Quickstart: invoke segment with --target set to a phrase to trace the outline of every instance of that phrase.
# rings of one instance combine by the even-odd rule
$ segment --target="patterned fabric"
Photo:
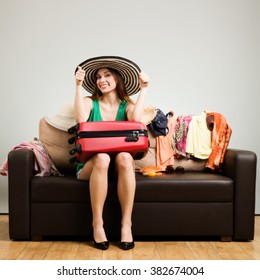
[[[34,165],[34,169],[37,173],[36,176],[62,176],[55,166],[42,142],[38,139],[34,137],[34,140],[29,142],[23,142],[15,147],[14,146],[12,150],[26,149],[31,150],[34,152],[35,158]],[[0,174],[4,176],[8,176],[8,161],[6,160],[0,168]]]
[[[190,115],[186,116],[181,116],[177,117],[176,124],[173,141],[173,146],[176,154],[186,157],[186,145],[188,132],[189,128],[189,124],[192,119],[192,116]]]

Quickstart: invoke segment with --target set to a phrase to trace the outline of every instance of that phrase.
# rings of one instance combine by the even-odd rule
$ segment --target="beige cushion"
[[[68,139],[72,137],[68,132],[60,130],[50,125],[46,122],[45,118],[41,118],[39,125],[39,138],[48,150],[49,154],[53,161],[57,169],[62,173],[75,172],[75,166],[68,161],[73,157],[69,152],[74,146],[68,143]]]
[[[174,161],[174,168],[178,167],[179,166],[183,167],[185,171],[202,171],[205,167],[207,160],[195,159],[185,159],[187,158],[179,159],[175,158]]]
[[[156,166],[156,139],[153,135],[150,129],[148,128],[147,127],[148,132],[149,146],[148,152],[144,158],[140,160],[136,160],[135,163],[135,168],[137,169],[141,169],[148,166]]]
[[[150,147],[147,154],[146,155],[143,159],[139,160],[135,160],[135,168],[138,169],[143,169],[144,167],[151,166],[156,166],[156,152],[155,148],[152,148]]]

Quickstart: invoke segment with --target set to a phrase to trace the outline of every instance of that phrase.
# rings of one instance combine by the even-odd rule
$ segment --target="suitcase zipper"
[[[86,131],[77,133],[77,139],[86,138],[93,138],[112,137],[126,137],[125,141],[126,140],[128,142],[134,142],[138,141],[140,135],[141,136],[147,136],[148,138],[148,134],[147,130],[116,130],[114,131]]]

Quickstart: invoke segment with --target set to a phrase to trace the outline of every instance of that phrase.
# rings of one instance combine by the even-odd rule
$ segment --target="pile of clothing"
[[[225,152],[229,143],[232,131],[225,118],[221,113],[204,111],[198,116],[189,115],[176,117],[175,119],[173,111],[164,116],[168,119],[166,133],[157,134],[153,133],[156,137],[157,149],[157,165],[163,167],[174,164],[174,158],[188,158],[207,159],[206,167],[214,171],[220,169],[224,159]],[[161,116],[163,114],[159,111]],[[154,124],[152,128],[154,131]]]
[[[204,111],[200,116],[181,116],[177,118],[173,140],[173,148],[176,155],[180,155],[184,157],[194,157],[200,159],[208,159],[206,166],[207,167],[213,170],[219,169],[223,161],[226,149],[229,143],[232,131],[225,118],[222,114],[215,112],[208,112]]]
[[[33,141],[23,142],[19,144],[12,148],[12,151],[16,150],[25,149],[33,151],[35,156],[34,161],[34,169],[36,176],[52,176],[50,175],[57,176],[62,176],[62,174],[58,171],[53,162],[45,147],[41,141],[37,138],[35,137]],[[7,176],[8,176],[8,160],[6,159],[0,168],[0,175]]]

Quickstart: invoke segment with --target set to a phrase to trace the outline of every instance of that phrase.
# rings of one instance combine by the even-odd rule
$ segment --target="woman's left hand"
[[[148,87],[149,83],[149,77],[146,73],[142,72],[139,74],[139,78],[140,88],[144,88]]]

